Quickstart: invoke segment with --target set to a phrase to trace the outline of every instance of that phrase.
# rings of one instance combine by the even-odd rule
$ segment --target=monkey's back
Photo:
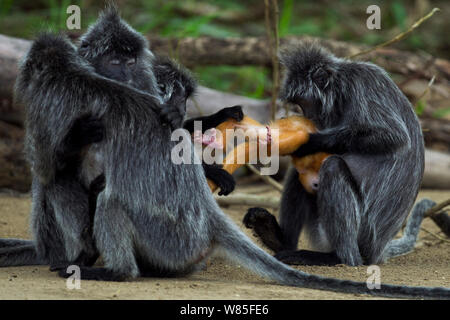
[[[126,211],[136,229],[136,245],[141,256],[145,256],[145,261],[168,264],[160,267],[172,270],[198,261],[199,257],[207,255],[213,236],[211,232],[211,220],[217,209],[217,205],[207,184],[201,165],[195,163],[195,156],[192,144],[190,159],[192,164],[174,164],[171,158],[172,149],[178,143],[172,140],[170,127],[161,125],[158,115],[153,110],[136,107],[137,108],[114,110],[105,114],[106,128],[113,128],[106,134],[105,153],[105,175],[106,181],[105,196],[109,199],[117,201]],[[189,135],[186,142],[191,143]]]

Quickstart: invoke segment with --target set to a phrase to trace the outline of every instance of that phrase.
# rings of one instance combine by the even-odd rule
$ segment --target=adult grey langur
[[[10,239],[0,239],[0,266],[49,264],[52,268],[69,264],[91,265],[99,258],[91,235],[96,203],[96,195],[101,189],[102,179],[102,171],[95,144],[103,139],[103,123],[92,114],[86,105],[72,105],[69,110],[58,104],[47,112],[38,104],[28,104],[27,109],[25,150],[33,173],[31,228],[34,240]],[[112,9],[101,15],[98,21],[84,36],[78,53],[93,65],[96,72],[116,80],[124,82],[158,97],[159,93],[154,77],[151,71],[153,55],[149,50],[146,40],[119,18],[112,15]],[[164,101],[165,105],[166,121],[179,122],[183,120],[183,110],[178,110],[180,106],[185,106],[185,94],[179,96],[171,95]],[[18,99],[24,84],[31,82],[26,73],[22,73],[17,82]],[[181,85],[190,86],[192,81],[187,78],[179,79]],[[177,109],[177,116],[170,116],[168,112]]]
[[[30,103],[26,123],[27,133],[26,152],[33,171],[31,228],[34,240],[10,239],[0,239],[0,267],[23,265],[50,264],[52,270],[70,264],[91,265],[97,260],[98,254],[91,236],[96,204],[96,196],[102,190],[104,177],[95,144],[103,139],[103,123],[92,115],[86,106],[82,105],[65,110],[61,107],[49,114],[38,105]],[[161,113],[167,122],[179,123],[183,120],[187,98],[192,94],[196,85],[191,75],[181,67],[163,57],[154,57],[148,49],[148,44],[145,38],[123,21],[114,7],[110,7],[102,13],[97,21],[81,38],[78,53],[101,75],[125,83],[156,96],[161,93],[161,99],[164,104]],[[219,167],[204,165],[205,175],[219,185],[222,194],[227,194],[234,189],[234,178]],[[206,126],[214,126],[230,117],[239,117],[239,107],[223,109],[214,115],[204,118]],[[18,91],[28,79],[22,77],[18,79]],[[78,116],[70,128],[62,127],[61,122],[68,124]],[[175,86],[182,86],[180,93],[175,90]],[[153,73],[152,67],[155,71],[156,80]],[[155,87],[155,80],[159,81]]]
[[[97,75],[91,67],[83,61],[69,41],[61,36],[46,34],[36,39],[27,56],[22,73],[27,82],[20,88],[25,102],[39,104],[46,109],[58,103],[69,108],[73,105],[88,105],[92,113],[102,119],[105,126],[105,140],[99,144],[99,152],[102,156],[105,176],[105,188],[98,197],[93,232],[97,247],[105,262],[104,268],[81,267],[81,279],[110,280],[116,281],[143,276],[185,275],[195,271],[198,265],[213,253],[215,249],[260,275],[286,285],[354,293],[367,293],[376,295],[406,297],[450,298],[450,289],[384,285],[378,290],[370,290],[365,283],[325,278],[305,273],[291,268],[280,262],[252,243],[226,216],[217,205],[205,180],[202,166],[194,164],[175,165],[171,159],[172,149],[179,143],[171,140],[172,127],[161,125],[158,113],[159,106],[149,94],[118,82]],[[189,156],[193,164],[195,157],[192,147]],[[50,95],[38,94],[52,89]],[[186,132],[186,142],[190,142],[190,136]],[[59,273],[66,277],[65,269]]]
[[[411,251],[414,247],[425,211],[436,204],[428,198],[418,203],[412,213],[402,238],[393,240],[410,212],[418,193],[424,170],[424,143],[420,125],[411,105],[407,99],[383,69],[371,63],[353,61],[336,57],[312,43],[307,43],[302,46],[288,50],[281,58],[287,70],[282,93],[284,99],[301,107],[306,117],[314,121],[318,129],[317,133],[311,134],[308,142],[296,151],[295,155],[300,157],[320,151],[333,154],[322,165],[319,174],[319,188],[316,196],[307,193],[300,183],[295,169],[289,172],[283,193],[280,211],[280,225],[268,211],[262,208],[251,208],[243,219],[246,226],[253,229],[266,245],[276,252],[275,257],[286,263],[302,265],[333,265],[342,263],[354,266],[364,264],[378,264],[388,258]],[[300,233],[304,230],[308,233],[311,243],[317,251],[296,250]]]

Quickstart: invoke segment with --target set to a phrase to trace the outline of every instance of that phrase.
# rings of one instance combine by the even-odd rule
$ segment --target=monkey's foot
[[[243,120],[244,114],[242,110],[242,107],[238,105],[235,106],[226,108],[225,108],[220,111],[220,116],[224,118],[225,119],[233,119],[239,122]]]
[[[250,208],[247,213],[244,217],[243,222],[246,227],[254,230],[256,236],[260,238],[266,246],[275,251],[279,251],[283,249],[283,237],[282,232],[275,217],[271,214],[264,208]]]
[[[216,184],[220,188],[219,195],[227,195],[233,191],[235,187],[235,181],[232,175],[225,170],[219,165],[208,165],[204,164],[203,167],[205,171],[205,176]]]
[[[281,251],[277,253],[274,257],[282,262],[286,264],[293,265],[298,265],[321,266],[333,266],[342,263],[334,252],[330,253],[326,253],[304,250],[300,250],[298,251]]]
[[[84,267],[80,267],[80,280],[86,280],[109,281],[124,281],[127,277],[126,275],[114,272],[108,269],[104,268]],[[74,274],[68,271],[67,273],[67,269],[62,269],[58,271],[58,275],[63,278],[68,278]]]
[[[52,264],[50,265],[49,270],[52,272],[54,272],[62,270],[65,270],[71,265],[75,263],[70,264],[72,263],[64,262],[60,262],[62,263],[58,263]]]
[[[436,214],[431,217],[434,222],[440,227],[441,231],[447,235],[449,238],[450,236],[450,216],[444,211],[441,212]]]

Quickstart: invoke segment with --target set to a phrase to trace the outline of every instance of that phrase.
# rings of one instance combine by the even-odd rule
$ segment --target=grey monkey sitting
[[[52,95],[36,102],[45,106],[52,101],[57,101],[67,106],[95,101],[95,114],[101,118],[105,127],[105,139],[100,144],[99,151],[104,158],[105,188],[98,197],[93,232],[97,247],[105,262],[105,268],[81,267],[81,279],[118,281],[139,276],[176,276],[188,274],[196,270],[197,266],[217,249],[222,249],[227,257],[242,264],[256,273],[286,285],[347,292],[390,296],[450,298],[450,290],[445,288],[430,288],[383,285],[380,290],[370,290],[365,283],[325,278],[292,269],[272,257],[252,243],[226,216],[219,208],[205,182],[203,170],[200,165],[174,164],[171,159],[171,150],[178,143],[171,140],[172,127],[161,125],[158,115],[160,105],[147,93],[115,81],[97,75],[90,66],[85,64],[76,52],[74,47],[63,37],[46,34],[35,41],[27,57],[29,79],[58,90],[52,91]],[[29,83],[23,89],[24,99],[29,103],[39,89]],[[195,155],[192,147],[189,156],[194,164]],[[67,81],[72,82],[76,90],[71,92]],[[64,269],[59,275],[67,276]]]
[[[65,112],[63,108],[52,114],[42,110],[40,105],[30,104],[26,123],[27,131],[26,152],[33,171],[31,227],[34,240],[10,239],[0,239],[0,266],[7,266],[49,264],[52,270],[69,264],[92,265],[99,256],[91,236],[97,196],[104,187],[103,171],[96,144],[103,139],[104,130],[102,121],[93,115],[86,105],[71,106]],[[101,75],[130,85],[160,98],[165,107],[160,110],[164,120],[175,126],[182,124],[185,112],[186,100],[195,89],[196,83],[188,72],[167,59],[153,56],[144,37],[122,20],[114,7],[110,7],[100,14],[99,18],[81,38],[78,53]],[[223,194],[227,194],[234,189],[234,179],[223,170],[214,166],[204,165],[205,175],[219,185]],[[204,117],[205,125],[217,126],[210,120],[222,121],[234,116],[231,112],[233,108],[227,108],[210,117]],[[30,81],[24,71],[22,77],[18,79],[18,98],[24,82]],[[175,84],[184,88],[178,97],[173,90]],[[172,88],[166,92],[161,92],[160,87]],[[156,79],[151,69],[155,69]]]
[[[299,157],[321,151],[334,154],[323,163],[319,173],[320,185],[316,196],[307,193],[298,180],[298,174],[295,169],[289,172],[283,193],[280,211],[280,225],[267,210],[260,208],[251,208],[243,219],[246,226],[254,229],[263,242],[276,252],[276,257],[285,263],[304,265],[333,265],[342,263],[350,265],[377,264],[390,257],[412,251],[425,211],[436,204],[427,198],[416,205],[408,222],[403,238],[392,241],[410,212],[418,193],[424,170],[424,142],[419,122],[408,100],[383,69],[371,63],[357,62],[339,58],[310,42],[302,46],[289,50],[281,57],[287,71],[281,95],[285,100],[299,105],[307,118],[313,120],[319,131],[311,135],[309,141],[294,153]],[[316,251],[296,250],[301,231],[306,231]]]

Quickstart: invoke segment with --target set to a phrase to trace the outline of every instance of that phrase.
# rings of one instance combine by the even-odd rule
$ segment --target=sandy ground
[[[204,299],[373,299],[363,295],[353,295],[281,286],[262,279],[248,272],[241,267],[218,258],[209,260],[207,269],[186,278],[174,279],[147,279],[141,278],[133,281],[120,283],[82,281],[80,290],[68,290],[65,281],[43,266],[0,268],[0,299]],[[421,230],[420,237],[415,251],[407,255],[395,258],[380,266],[382,283],[393,283],[397,284],[450,287],[450,243],[442,241]],[[28,227],[28,219],[31,202],[29,196],[15,196],[0,194],[0,237],[12,237],[29,238]],[[367,267],[351,267],[341,265],[333,267],[297,267],[301,270],[330,277],[363,281],[368,280]],[[247,207],[234,206],[223,209],[244,229],[241,221]],[[450,191],[433,191],[423,190],[418,198],[429,197],[436,201],[441,201],[450,197]],[[277,194],[260,185],[256,187],[238,187],[239,192]],[[426,218],[422,227],[443,237],[433,222]],[[301,238],[299,246],[307,247],[305,241]],[[244,231],[255,240],[249,230]]]

